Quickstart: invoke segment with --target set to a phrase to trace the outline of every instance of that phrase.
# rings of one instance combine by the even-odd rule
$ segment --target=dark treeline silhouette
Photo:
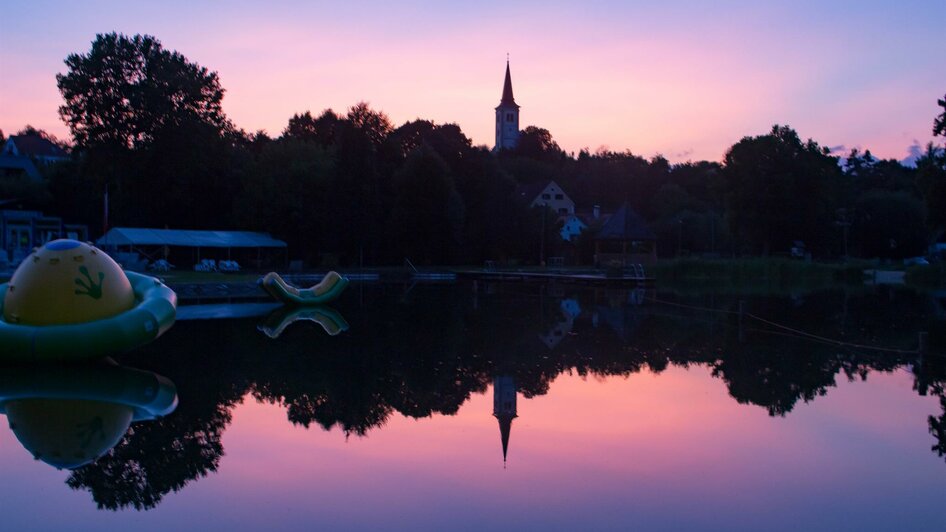
[[[67,483],[75,489],[88,489],[102,508],[152,508],[166,494],[216,470],[224,450],[220,438],[230,421],[232,408],[245,397],[282,406],[290,423],[311,429],[340,430],[351,436],[369,435],[396,414],[418,418],[456,413],[472,394],[485,392],[496,375],[511,375],[524,398],[547,394],[551,382],[564,372],[598,376],[627,375],[643,371],[660,372],[671,366],[704,367],[724,384],[735,401],[765,409],[771,416],[787,416],[800,404],[827,394],[839,379],[865,379],[873,372],[913,367],[916,392],[943,397],[944,415],[929,419],[936,450],[946,451],[946,367],[941,356],[874,352],[827,345],[754,330],[746,331],[746,342],[739,341],[738,316],[721,312],[693,311],[675,305],[639,304],[640,294],[623,290],[579,290],[483,284],[475,292],[468,284],[448,287],[381,285],[363,288],[364,295],[345,299],[338,309],[352,325],[349,333],[327,338],[313,323],[293,324],[275,341],[256,330],[256,320],[198,321],[182,322],[156,342],[122,358],[124,363],[159,373],[175,382],[181,402],[177,411],[163,419],[137,425],[110,454],[72,473]],[[927,295],[881,289],[876,292],[827,292],[804,296],[747,298],[752,313],[776,317],[808,332],[858,343],[913,349],[918,330],[941,331],[944,301]],[[674,302],[726,311],[738,309],[738,298],[711,294],[673,298]]]
[[[628,151],[564,152],[545,128],[526,126],[515,149],[497,152],[473,144],[457,124],[439,124],[419,119],[395,127],[384,113],[358,102],[342,114],[329,109],[317,115],[305,110],[292,116],[278,137],[242,131],[225,116],[221,104],[225,92],[216,73],[162,47],[153,36],[98,35],[88,52],[70,55],[57,81],[64,100],[59,112],[72,133],[73,161],[50,168],[42,190],[20,190],[15,183],[0,183],[0,192],[73,221],[88,223],[95,234],[102,228],[104,192],[110,192],[110,226],[267,230],[290,244],[291,256],[311,264],[400,264],[406,256],[418,263],[476,263],[486,260],[537,262],[543,235],[550,246],[546,255],[567,255],[589,260],[588,235],[569,245],[556,238],[556,228],[514,194],[517,186],[549,180],[557,181],[584,211],[596,205],[611,213],[626,201],[654,227],[663,256],[679,253],[762,254],[785,252],[800,239],[819,257],[855,256],[897,258],[918,255],[946,226],[946,155],[931,144],[913,168],[854,149],[842,160],[814,141],[804,141],[788,126],[776,126],[767,134],[743,138],[728,150],[722,163],[702,161],[672,164],[660,155],[646,159]],[[943,135],[942,116],[933,129]]]

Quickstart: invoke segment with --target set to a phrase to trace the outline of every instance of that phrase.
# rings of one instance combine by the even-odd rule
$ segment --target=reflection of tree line
[[[762,406],[772,415],[787,415],[800,400],[809,401],[828,392],[839,372],[852,379],[915,362],[908,356],[859,352],[762,333],[750,333],[745,344],[738,341],[736,317],[640,302],[625,292],[581,291],[564,298],[541,295],[543,289],[517,286],[518,294],[473,294],[466,284],[451,289],[415,287],[407,296],[391,293],[395,287],[377,287],[369,305],[338,308],[353,327],[350,332],[331,339],[313,327],[291,327],[275,342],[256,331],[253,321],[182,322],[157,342],[124,358],[126,363],[163,374],[178,384],[179,410],[165,419],[135,427],[109,455],[71,474],[69,486],[90,490],[101,508],[153,508],[167,492],[180,490],[187,482],[216,470],[222,455],[221,435],[230,421],[230,409],[245,396],[286,407],[290,422],[303,426],[338,427],[347,434],[363,435],[384,423],[393,412],[413,417],[455,413],[472,394],[485,392],[494,377],[508,374],[525,398],[547,393],[551,381],[567,370],[582,375],[628,375],[645,369],[659,373],[669,366],[704,365],[725,382],[732,397],[741,403]],[[775,318],[807,331],[862,343],[907,346],[926,314],[924,297],[906,293],[855,296],[838,293],[791,299],[750,299],[751,311]],[[917,391],[940,396],[946,412],[946,365],[929,355],[917,368]],[[737,299],[708,296],[687,299],[687,303],[723,309],[736,309]],[[946,452],[946,413],[929,422],[940,453]],[[562,335],[551,349],[544,340],[557,327]]]

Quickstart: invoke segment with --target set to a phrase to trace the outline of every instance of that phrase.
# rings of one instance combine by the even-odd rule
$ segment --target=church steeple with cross
[[[509,61],[507,53],[507,61],[504,84],[501,101],[499,105],[495,108],[496,132],[496,141],[494,150],[509,149],[515,148],[518,142],[519,136],[519,112],[520,106],[514,101]]]

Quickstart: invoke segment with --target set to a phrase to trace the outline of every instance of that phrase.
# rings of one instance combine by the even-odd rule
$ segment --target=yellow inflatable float
[[[36,458],[60,469],[72,469],[93,461],[107,452],[119,442],[133,422],[152,420],[165,416],[176,408],[178,400],[175,386],[168,379],[150,372],[120,367],[109,361],[85,366],[56,365],[0,366],[0,413],[7,416],[10,428],[23,446]]]
[[[18,268],[9,282],[0,286],[0,360],[76,359],[102,357],[127,351],[157,338],[174,324],[177,300],[175,293],[155,278],[122,270],[107,254],[91,245],[72,240],[54,240],[35,250]]]

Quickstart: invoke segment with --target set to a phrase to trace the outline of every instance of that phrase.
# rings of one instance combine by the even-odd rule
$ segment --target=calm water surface
[[[313,529],[699,529],[752,530],[942,528],[946,522],[946,391],[946,359],[934,353],[885,352],[827,344],[754,319],[734,313],[743,299],[748,313],[818,336],[909,351],[916,347],[918,331],[929,331],[934,348],[943,338],[946,296],[876,288],[773,296],[592,290],[572,287],[464,284],[443,286],[354,285],[331,314],[295,316],[253,307],[237,307],[260,317],[181,321],[157,342],[115,361],[122,367],[72,367],[100,384],[134,391],[132,375],[160,375],[175,385],[180,404],[163,419],[136,421],[107,455],[75,470],[54,468],[48,451],[35,460],[37,450],[106,440],[110,425],[84,425],[77,440],[61,427],[34,429],[18,441],[30,412],[18,414],[18,432],[0,430],[0,501],[5,529]],[[5,368],[0,385],[53,389],[63,386],[63,369]],[[333,337],[310,318],[349,327]],[[182,318],[213,313],[196,307],[182,311]]]

